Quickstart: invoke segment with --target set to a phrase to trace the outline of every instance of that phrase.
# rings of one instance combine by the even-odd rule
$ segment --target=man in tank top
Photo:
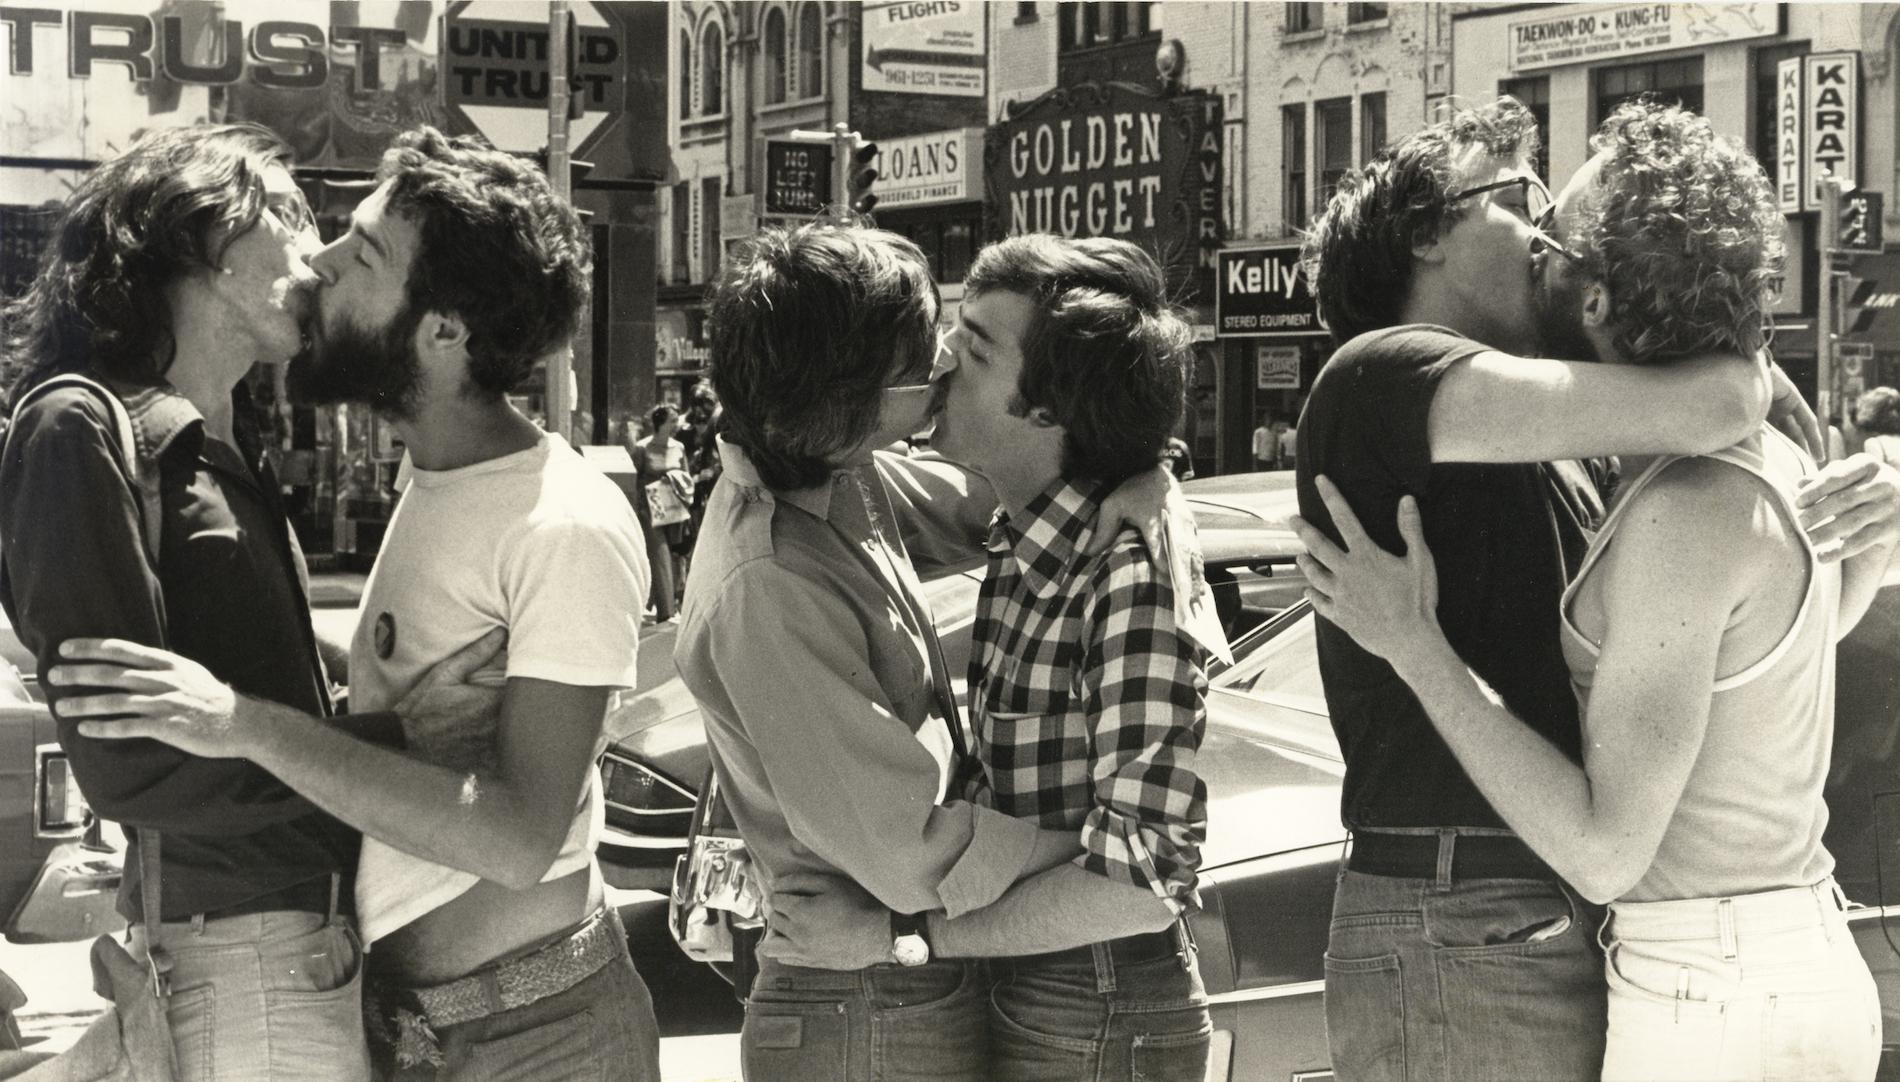
[[[1397,522],[1407,556],[1394,558],[1373,542],[1330,482],[1316,482],[1345,548],[1299,523],[1318,612],[1393,666],[1485,797],[1536,852],[1589,899],[1611,905],[1603,936],[1610,995],[1604,1078],[1871,1077],[1880,1052],[1879,1006],[1871,978],[1851,939],[1821,837],[1827,815],[1822,796],[1832,734],[1834,643],[1866,610],[1895,550],[1892,468],[1848,461],[1804,492],[1815,465],[1802,450],[1767,428],[1710,456],[1626,456],[1623,486],[1561,605],[1559,636],[1582,714],[1581,764],[1529,726],[1458,656],[1438,626],[1438,581],[1415,501],[1402,501]],[[1545,215],[1538,306],[1546,342],[1610,364],[1654,365],[1713,349],[1761,350],[1767,284],[1781,260],[1780,220],[1762,170],[1739,143],[1716,137],[1707,121],[1679,109],[1634,103],[1619,108],[1592,141],[1597,153]],[[1810,537],[1802,503],[1827,504],[1840,521]]]

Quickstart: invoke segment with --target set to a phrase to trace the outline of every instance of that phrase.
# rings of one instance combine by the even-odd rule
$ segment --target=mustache
[[[943,374],[933,382],[932,389],[927,408],[927,416],[936,416],[942,412],[947,402],[954,373]]]

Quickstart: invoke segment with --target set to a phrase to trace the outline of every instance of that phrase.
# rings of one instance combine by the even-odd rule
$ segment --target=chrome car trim
[[[1324,980],[1317,980],[1256,988],[1242,989],[1208,996],[1208,1006],[1213,1007],[1241,1003],[1319,994],[1323,994],[1325,986]]]
[[[684,851],[687,847],[687,839],[683,836],[657,836],[627,833],[610,827],[603,828],[600,838],[600,843],[624,848]],[[691,814],[689,809],[675,814]]]
[[[1845,911],[1846,920],[1850,923],[1880,919],[1884,917],[1892,917],[1900,920],[1900,905],[1889,906],[1858,906]]]

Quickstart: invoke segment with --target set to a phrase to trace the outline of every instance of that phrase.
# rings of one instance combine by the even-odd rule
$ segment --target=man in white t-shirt
[[[356,882],[357,916],[372,953],[372,1057],[395,1078],[565,1079],[659,1079],[651,996],[633,967],[593,856],[603,812],[595,763],[611,696],[636,682],[635,655],[648,575],[639,526],[625,497],[559,437],[542,432],[504,397],[572,334],[588,290],[590,252],[579,217],[530,164],[427,128],[400,137],[382,161],[381,185],[356,209],[349,232],[311,259],[323,283],[310,355],[292,368],[293,388],[318,401],[364,401],[391,422],[408,450],[406,487],[368,582],[350,659],[356,709],[382,710],[408,694],[439,661],[461,656],[431,680],[456,680],[508,642],[499,726],[411,735],[407,755],[369,745],[297,710],[237,695],[188,659],[122,643],[78,643],[89,683],[128,692],[81,703],[75,716],[131,716],[82,726],[100,737],[152,737],[204,756],[249,758],[366,836]]]
[[[1271,469],[1276,453],[1275,435],[1267,420],[1263,419],[1260,425],[1252,432],[1251,449],[1256,471]]]

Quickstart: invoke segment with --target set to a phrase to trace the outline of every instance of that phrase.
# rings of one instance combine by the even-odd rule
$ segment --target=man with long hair
[[[315,277],[304,260],[317,246],[313,220],[289,171],[289,148],[262,127],[232,125],[151,132],[88,174],[63,206],[31,288],[6,311],[7,359],[23,373],[10,394],[18,409],[0,466],[0,599],[37,664],[73,770],[95,812],[125,825],[130,849],[119,899],[137,954],[162,951],[171,958],[171,1034],[182,1079],[366,1079],[368,1070],[359,1002],[362,957],[352,926],[357,834],[253,761],[205,757],[151,742],[124,743],[83,736],[65,707],[87,688],[48,679],[63,639],[96,635],[178,652],[243,692],[323,719],[332,713],[328,679],[310,623],[302,555],[287,522],[242,379],[258,362],[285,363],[297,351]],[[161,836],[159,942],[146,942],[140,855],[154,836]],[[133,445],[123,447],[105,393],[120,398],[132,421]],[[95,380],[94,387],[47,380],[71,373]]]
[[[365,402],[390,421],[409,452],[408,485],[368,581],[352,654],[352,698],[375,710],[406,696],[441,659],[506,638],[508,648],[498,728],[444,733],[435,751],[401,755],[324,726],[310,712],[240,694],[187,658],[98,639],[68,644],[67,657],[94,661],[51,676],[117,690],[66,701],[62,716],[108,718],[81,726],[89,736],[157,739],[206,756],[245,757],[366,836],[356,884],[356,905],[371,952],[376,1060],[399,1078],[657,1079],[657,1036],[649,993],[632,965],[594,856],[603,805],[595,762],[611,697],[636,681],[635,653],[648,576],[638,524],[624,497],[557,435],[542,432],[505,397],[572,336],[588,293],[591,253],[577,213],[530,164],[479,143],[425,128],[400,136],[381,162],[379,187],[355,210],[349,232],[310,259],[321,282],[310,353],[290,373],[306,398]]]

